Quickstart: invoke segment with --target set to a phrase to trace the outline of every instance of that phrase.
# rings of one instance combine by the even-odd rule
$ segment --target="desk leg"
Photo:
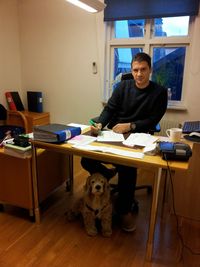
[[[147,261],[151,261],[152,257],[153,247],[154,238],[154,234],[156,222],[157,209],[158,205],[158,201],[160,185],[161,178],[162,172],[162,168],[158,168],[154,182],[153,191],[153,196],[151,209],[150,222],[148,237],[146,252],[146,259]]]
[[[34,206],[34,210],[35,220],[37,224],[40,224],[40,213],[39,202],[38,187],[38,183],[37,166],[37,149],[32,143],[32,170],[33,188]]]
[[[73,191],[73,181],[74,179],[73,174],[74,176],[73,169],[73,155],[69,154],[68,156],[67,154],[67,161],[68,175],[66,185],[66,191],[72,193]]]

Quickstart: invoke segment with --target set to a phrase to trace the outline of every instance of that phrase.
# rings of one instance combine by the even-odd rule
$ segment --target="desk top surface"
[[[168,161],[168,162],[162,159],[161,155],[149,156],[151,155],[146,155],[141,159],[124,156],[113,154],[101,152],[85,150],[80,150],[82,149],[75,148],[70,144],[66,142],[67,143],[61,144],[56,144],[48,143],[37,141],[32,141],[33,145],[36,147],[53,150],[58,152],[65,153],[92,158],[94,159],[106,161],[112,163],[138,167],[148,167],[146,168],[153,167],[157,168],[160,167],[166,169],[167,167],[167,162],[170,169],[175,170],[187,170],[189,166],[189,160],[188,162],[176,161]],[[119,146],[112,144],[105,144],[104,142],[103,146],[109,146],[118,148],[125,150],[137,152],[142,152],[141,150],[137,149],[130,148],[123,146]],[[102,146],[102,143],[97,142],[93,142],[92,145],[97,146]],[[161,136],[162,140],[166,140],[167,139],[162,137]]]

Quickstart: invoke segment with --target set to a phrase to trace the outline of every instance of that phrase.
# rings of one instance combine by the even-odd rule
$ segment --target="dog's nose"
[[[100,191],[101,187],[100,185],[96,185],[95,187],[98,191],[99,189]]]

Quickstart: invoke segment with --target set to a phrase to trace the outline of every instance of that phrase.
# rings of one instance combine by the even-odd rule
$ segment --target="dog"
[[[98,220],[100,221],[102,234],[105,237],[110,237],[112,233],[112,206],[110,196],[110,187],[109,183],[106,178],[99,173],[95,173],[90,176],[87,179],[83,189],[83,196],[79,200],[74,207],[74,209],[70,215],[77,216],[81,213],[84,223],[85,229],[88,235],[93,236],[97,235],[98,231],[96,225],[96,221]]]

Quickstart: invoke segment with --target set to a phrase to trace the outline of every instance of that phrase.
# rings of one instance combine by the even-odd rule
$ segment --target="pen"
[[[89,122],[92,126],[96,127],[96,123],[91,119]]]

